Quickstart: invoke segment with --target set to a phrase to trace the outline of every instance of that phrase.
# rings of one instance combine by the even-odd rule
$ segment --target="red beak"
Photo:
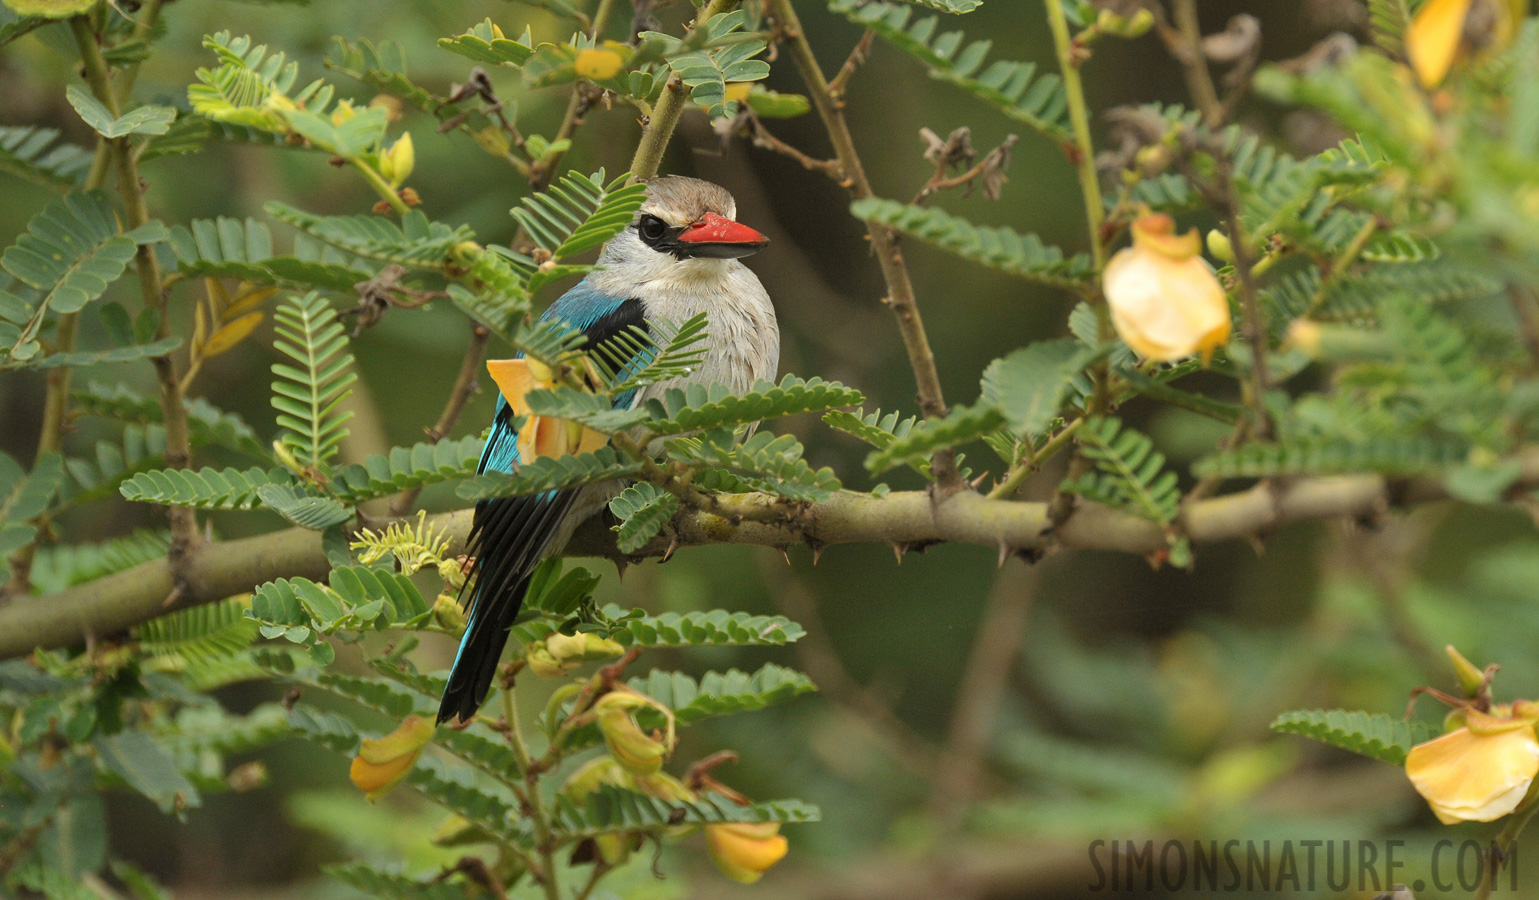
[[[682,232],[676,238],[690,255],[698,257],[721,258],[737,258],[750,255],[770,243],[766,237],[752,228],[715,213],[706,213],[702,220],[693,224]]]

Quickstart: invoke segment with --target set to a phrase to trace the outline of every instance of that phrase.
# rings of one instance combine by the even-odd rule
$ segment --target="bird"
[[[734,394],[746,393],[758,380],[772,380],[778,371],[780,339],[774,307],[758,277],[740,261],[769,244],[766,236],[736,220],[736,204],[729,191],[713,183],[683,176],[658,176],[646,182],[646,198],[628,226],[604,245],[594,271],[548,306],[541,319],[563,321],[582,332],[587,350],[601,349],[618,335],[661,319],[677,324],[704,311],[709,322],[702,362],[683,377],[646,386],[614,398],[616,407],[632,406],[687,383],[722,383]],[[480,500],[475,508],[468,546],[470,564],[465,631],[452,665],[436,720],[471,721],[487,695],[509,634],[539,562],[562,549],[579,523],[602,509],[625,485],[616,481],[534,495]],[[499,388],[493,423],[476,471],[510,473],[533,455],[592,450],[606,439],[591,431],[574,441],[565,423],[543,422],[514,431],[515,405],[527,391],[537,364],[518,355],[512,360],[488,360],[487,368]]]

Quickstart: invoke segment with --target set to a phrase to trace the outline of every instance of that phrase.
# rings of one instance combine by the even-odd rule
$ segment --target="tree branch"
[[[1054,546],[1151,554],[1169,547],[1162,525],[1089,502],[1079,504],[1056,532],[1049,529],[1048,504],[994,500],[966,491],[937,502],[927,491],[909,491],[880,497],[844,491],[821,503],[796,504],[762,493],[715,496],[711,510],[684,510],[673,523],[677,545],[746,544],[782,547],[798,544],[961,542],[1014,551],[1035,551]],[[113,634],[176,609],[217,601],[283,576],[323,579],[330,570],[317,532],[295,528],[206,546],[187,556],[179,593],[167,560],[156,560],[55,594],[21,599],[0,610],[0,659],[23,655],[38,647],[53,648]],[[1196,544],[1262,536],[1285,524],[1301,521],[1377,515],[1392,507],[1441,500],[1448,495],[1440,480],[1391,480],[1377,474],[1355,474],[1260,484],[1250,489],[1188,504],[1177,525]],[[563,554],[627,560],[614,549],[613,534],[598,516],[581,525]],[[473,513],[468,509],[432,516],[430,521],[451,539],[454,553],[462,552]],[[1523,474],[1515,488],[1539,486],[1539,448],[1518,455]],[[634,557],[660,556],[669,551],[671,540],[659,538]]]
[[[947,410],[936,365],[903,256],[892,230],[872,220],[866,225],[888,289],[887,301],[897,318],[916,382],[920,408],[927,418],[944,418]],[[772,8],[782,36],[789,44],[791,55],[828,133],[851,194],[858,200],[874,195],[840,105],[833,95],[802,28],[791,0],[773,0]],[[931,465],[939,485],[949,491],[962,489],[953,452],[948,449],[935,452]]]

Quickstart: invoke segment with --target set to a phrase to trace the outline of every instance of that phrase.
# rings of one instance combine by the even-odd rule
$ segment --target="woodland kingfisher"
[[[595,270],[546,309],[542,319],[563,320],[584,334],[586,350],[602,348],[619,334],[659,319],[677,323],[703,312],[709,321],[703,362],[683,378],[647,386],[616,398],[616,405],[634,405],[690,382],[723,383],[735,394],[746,393],[758,379],[773,380],[778,368],[780,340],[774,308],[760,280],[739,261],[769,243],[762,234],[736,221],[736,202],[726,190],[710,182],[668,175],[647,182],[647,197],[631,224],[603,247]],[[467,623],[440,706],[438,721],[472,718],[488,693],[510,630],[524,600],[532,573],[543,558],[562,549],[579,523],[602,509],[624,485],[612,482],[574,489],[478,501],[468,542],[472,561]],[[558,428],[514,430],[515,412],[507,397],[521,397],[529,388],[530,363],[520,360],[493,360],[487,366],[499,388],[494,422],[476,471],[510,473],[533,454],[589,451],[597,436],[589,432],[572,447],[564,423],[545,422]]]

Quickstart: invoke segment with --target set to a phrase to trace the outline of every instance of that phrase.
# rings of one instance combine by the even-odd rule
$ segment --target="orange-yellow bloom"
[[[1133,246],[1117,252],[1103,272],[1103,288],[1117,333],[1135,352],[1148,359],[1169,363],[1200,353],[1206,363],[1216,348],[1228,342],[1231,330],[1230,310],[1224,290],[1199,254],[1200,240],[1195,229],[1184,235],[1175,235],[1173,220],[1165,214],[1145,216],[1133,224]]]
[[[407,775],[426,746],[433,738],[436,729],[432,722],[414,715],[407,718],[393,732],[380,738],[362,740],[358,757],[353,760],[349,774],[352,781],[358,788],[366,792],[366,799],[372,802],[387,793]]]
[[[723,873],[734,880],[746,884],[755,882],[771,867],[780,861],[788,851],[788,843],[785,837],[779,834],[779,822],[762,823],[740,823],[708,825],[705,829],[709,855]]]
[[[589,48],[578,52],[575,62],[577,75],[596,80],[603,80],[613,78],[622,70],[624,62],[620,54],[611,49]]]
[[[538,456],[557,457],[593,451],[607,444],[607,436],[577,424],[532,414],[525,396],[532,390],[549,388],[552,384],[552,374],[549,369],[536,361],[526,359],[488,360],[488,371],[516,415],[527,417],[518,434],[517,445],[520,462],[527,462]]]
[[[1412,67],[1423,87],[1430,89],[1439,85],[1453,66],[1473,53],[1502,48],[1510,44],[1526,11],[1527,0],[1428,0],[1416,13],[1406,31],[1405,44]]]
[[[1464,726],[1411,749],[1404,767],[1414,787],[1426,799],[1441,823],[1452,824],[1463,821],[1492,821],[1513,812],[1524,798],[1539,770],[1539,742],[1534,729],[1534,719],[1526,716],[1509,717],[1466,710]]]

